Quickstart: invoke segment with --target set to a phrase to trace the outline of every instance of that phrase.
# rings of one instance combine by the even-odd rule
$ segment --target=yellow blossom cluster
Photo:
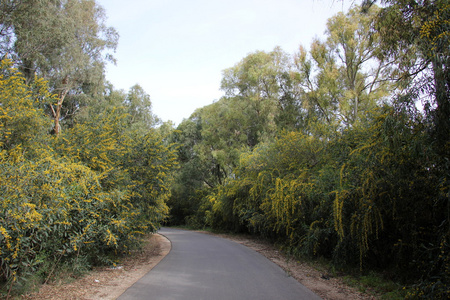
[[[170,169],[176,166],[176,156],[173,146],[161,143],[161,137],[155,133],[149,133],[144,137],[127,133],[124,109],[113,108],[84,122],[80,122],[57,137],[50,136],[51,121],[44,111],[45,104],[54,102],[55,96],[51,94],[44,80],[36,77],[32,84],[27,84],[21,74],[13,68],[11,60],[3,60],[0,69],[0,262],[0,281],[13,285],[25,278],[26,274],[37,272],[43,263],[43,257],[56,259],[55,263],[82,256],[91,261],[109,261],[108,254],[125,252],[147,233],[155,230],[168,214],[168,209],[165,203],[169,193],[167,184],[170,179]]]
[[[428,41],[431,51],[430,56],[436,55],[436,53],[442,55],[443,51],[447,51],[450,44],[450,4],[446,4],[434,11],[433,16],[423,24],[420,30],[420,36]]]

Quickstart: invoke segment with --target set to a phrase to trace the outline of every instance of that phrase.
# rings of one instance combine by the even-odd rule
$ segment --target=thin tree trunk
[[[62,101],[60,100],[59,99],[57,104],[56,111],[54,118],[54,131],[56,136],[58,136],[60,133],[60,124],[59,122],[60,118],[60,114],[62,105]]]
[[[54,132],[56,136],[59,136],[61,129],[60,122],[62,105],[65,97],[67,95],[68,91],[67,85],[68,81],[68,77],[66,76],[63,80],[62,82],[63,88],[59,95],[59,97],[58,101],[56,105],[56,111],[52,108],[53,113],[54,117]]]

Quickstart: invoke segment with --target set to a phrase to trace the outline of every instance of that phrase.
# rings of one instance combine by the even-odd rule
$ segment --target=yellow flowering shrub
[[[48,92],[47,84],[42,78],[36,78],[32,84],[26,84],[25,80],[21,73],[13,66],[13,62],[8,59],[3,59],[0,64],[0,149],[11,150],[16,148],[18,152],[26,150],[31,155],[40,155],[33,150],[40,148],[39,143],[46,138],[46,130],[51,129],[51,120],[45,116],[42,105],[54,100],[55,96]]]
[[[3,60],[0,72],[0,289],[5,285],[8,289],[32,274],[38,272],[44,264],[56,264],[82,257],[90,264],[111,262],[112,256],[126,252],[137,244],[146,233],[155,231],[169,213],[165,202],[168,196],[171,170],[177,166],[174,146],[164,143],[162,137],[153,131],[144,136],[136,134],[129,130],[123,108],[106,108],[103,112],[76,124],[57,137],[50,136],[51,120],[43,111],[44,104],[55,99],[49,92],[45,82],[37,77],[32,84],[27,84],[9,60]]]
[[[420,29],[420,37],[423,38],[429,50],[426,54],[431,58],[434,56],[440,56],[448,54],[448,48],[450,37],[450,4],[446,3],[443,1],[441,5],[437,6],[437,8],[432,16],[427,20],[423,23]]]
[[[448,223],[448,180],[442,177],[441,165],[435,164],[432,150],[427,140],[420,117],[411,118],[400,108],[382,106],[368,113],[366,122],[325,138],[299,132],[284,132],[275,141],[260,145],[251,151],[243,153],[233,178],[228,178],[224,184],[214,189],[203,201],[210,204],[204,208],[208,224],[213,228],[254,232],[275,240],[298,255],[323,256],[334,261],[337,266],[341,265],[359,267],[363,270],[380,263],[387,265],[398,264],[397,269],[420,273],[432,270],[443,280],[448,278],[449,246],[449,230],[443,225]],[[436,264],[430,269],[425,253],[430,254]],[[424,247],[424,240],[433,240],[438,242]],[[446,285],[437,279],[432,284],[442,286]]]

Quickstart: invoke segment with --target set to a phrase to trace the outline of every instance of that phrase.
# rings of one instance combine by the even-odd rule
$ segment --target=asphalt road
[[[118,298],[119,300],[141,299],[160,300],[164,299],[201,300],[238,300],[242,299],[269,300],[320,299],[320,298],[287,274],[278,266],[260,254],[244,246],[226,239],[216,237],[211,235],[176,229],[164,228],[158,231],[172,242],[172,248],[170,252],[162,261]]]

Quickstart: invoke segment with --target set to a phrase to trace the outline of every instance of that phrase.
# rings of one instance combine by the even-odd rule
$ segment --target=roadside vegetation
[[[346,271],[357,275],[347,278],[366,289],[396,281],[398,289],[386,287],[386,297],[446,299],[450,296],[450,162],[449,27],[450,5],[445,0],[427,1],[386,0],[378,8],[375,1],[365,1],[347,11],[328,19],[326,37],[301,46],[297,52],[290,54],[277,47],[270,51],[255,51],[224,71],[221,87],[226,95],[210,105],[200,108],[175,128],[172,123],[162,123],[152,112],[150,97],[138,84],[127,91],[117,90],[105,80],[105,63],[114,62],[113,54],[118,42],[118,33],[106,24],[106,12],[93,0],[14,0],[0,2],[0,267],[0,295],[7,298],[22,293],[30,279],[42,282],[50,281],[56,269],[83,270],[101,264],[114,265],[120,255],[127,254],[147,233],[156,231],[162,223],[249,234],[267,239],[278,245],[290,256],[325,261],[336,275]]]
[[[104,25],[104,11],[93,1],[2,1],[0,19],[0,47],[2,60],[0,70],[0,296],[8,298],[26,291],[31,282],[47,282],[62,272],[76,275],[96,265],[114,265],[117,258],[129,252],[150,232],[155,232],[169,212],[166,202],[168,197],[172,171],[177,166],[175,146],[168,143],[162,126],[151,110],[150,97],[137,84],[127,92],[116,90],[104,80],[104,67],[117,43],[117,33]]]
[[[383,285],[373,273],[397,283],[400,297],[446,299],[449,295],[450,264],[449,247],[450,228],[449,175],[450,126],[449,79],[449,5],[444,1],[383,1],[384,8],[377,8],[372,0],[328,20],[325,39],[315,39],[309,47],[301,46],[297,53],[290,54],[277,47],[272,52],[256,51],[223,72],[222,88],[226,95],[211,105],[201,108],[179,125],[172,138],[179,144],[178,157],[180,164],[168,203],[171,210],[170,224],[186,224],[195,228],[210,227],[214,230],[248,233],[270,239],[294,257],[326,259],[338,273],[344,270],[357,275],[348,281],[364,285]]]

